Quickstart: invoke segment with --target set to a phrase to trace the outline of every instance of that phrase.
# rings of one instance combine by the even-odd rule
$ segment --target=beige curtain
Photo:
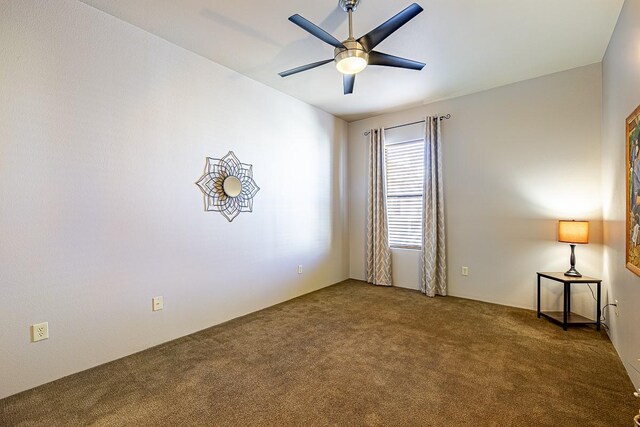
[[[444,214],[441,142],[441,122],[438,116],[426,117],[426,126],[424,162],[423,206],[421,267],[422,271],[421,291],[430,297],[447,294],[446,250],[445,243],[445,221]]]
[[[384,167],[384,129],[372,130],[370,132],[368,172],[368,205],[367,228],[367,262],[366,271],[367,281],[376,285],[392,286],[391,263],[391,253],[388,241],[386,198]]]

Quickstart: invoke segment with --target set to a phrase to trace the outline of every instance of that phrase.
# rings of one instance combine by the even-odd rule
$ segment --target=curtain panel
[[[421,291],[431,297],[438,295],[447,295],[446,247],[445,238],[445,225],[443,193],[441,122],[438,116],[428,116],[425,121],[424,173],[423,194],[423,205],[421,269]]]
[[[392,286],[391,253],[388,240],[388,231],[386,202],[384,133],[384,129],[372,129],[370,133],[368,169],[368,198],[367,221],[367,257],[366,272],[367,282],[383,286]]]

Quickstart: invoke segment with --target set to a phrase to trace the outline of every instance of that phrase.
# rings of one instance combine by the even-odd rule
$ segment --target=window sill
[[[410,250],[413,251],[420,251],[422,250],[421,246],[390,246],[391,249]]]

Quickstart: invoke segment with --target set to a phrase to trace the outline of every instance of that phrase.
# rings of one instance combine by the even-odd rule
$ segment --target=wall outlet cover
[[[41,323],[35,324],[31,326],[31,334],[32,342],[36,342],[44,340],[49,338],[48,326],[48,322]]]

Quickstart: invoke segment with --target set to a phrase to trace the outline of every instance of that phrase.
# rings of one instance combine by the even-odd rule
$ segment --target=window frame
[[[414,250],[421,251],[422,249],[422,228],[423,214],[424,188],[423,186],[419,194],[415,193],[404,195],[389,196],[388,175],[388,165],[387,146],[394,146],[412,144],[418,142],[422,143],[423,152],[422,157],[422,172],[424,175],[424,137],[420,138],[416,138],[391,142],[385,142],[384,147],[384,166],[385,192],[385,201],[387,208],[387,230],[389,245],[392,249]],[[391,234],[389,216],[389,198],[394,199],[411,198],[419,198],[420,202],[420,207],[419,211],[420,217],[420,226],[419,231],[420,245],[413,244],[391,243]]]

